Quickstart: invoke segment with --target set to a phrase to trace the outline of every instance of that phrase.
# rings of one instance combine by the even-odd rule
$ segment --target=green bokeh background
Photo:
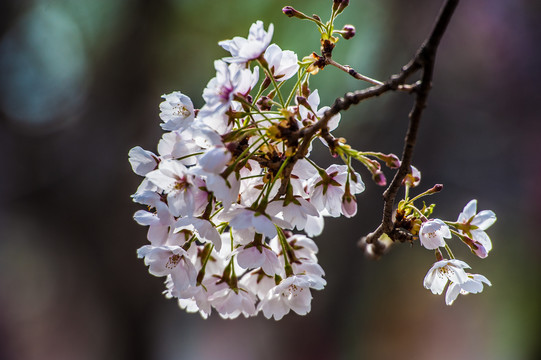
[[[146,230],[135,223],[131,215],[140,208],[129,199],[141,179],[132,173],[126,157],[130,148],[137,145],[153,151],[161,135],[157,108],[162,94],[178,90],[190,96],[197,108],[202,105],[201,92],[214,73],[213,60],[228,55],[216,42],[235,36],[246,36],[250,25],[258,19],[275,25],[273,42],[304,57],[319,48],[318,32],[311,23],[285,17],[279,10],[286,5],[327,18],[332,1],[148,0],[10,0],[0,4],[0,148],[2,171],[0,194],[0,359],[237,359],[540,359],[540,247],[538,238],[541,168],[540,63],[541,3],[534,0],[482,0],[461,2],[440,46],[429,104],[423,119],[413,163],[422,171],[424,188],[443,182],[445,191],[433,197],[438,217],[454,220],[468,201],[477,197],[480,209],[493,209],[499,220],[489,231],[495,248],[487,259],[478,259],[454,243],[455,254],[494,283],[481,294],[461,297],[451,307],[422,287],[422,279],[434,260],[433,255],[416,245],[398,245],[378,262],[365,259],[356,245],[358,238],[375,229],[381,216],[381,189],[369,181],[369,173],[358,167],[368,187],[358,198],[359,212],[353,219],[328,219],[323,234],[316,239],[328,283],[324,291],[314,292],[311,314],[303,317],[292,314],[278,322],[261,317],[226,321],[214,314],[207,320],[183,311],[162,296],[163,280],[150,276],[134,251],[146,243]],[[336,24],[354,24],[358,33],[351,41],[340,40],[333,56],[341,63],[349,64],[365,75],[384,80],[407,63],[430,30],[441,2],[430,0],[353,0]],[[413,96],[392,93],[345,111],[336,133],[358,149],[400,153]],[[312,79],[312,88],[318,88],[324,105],[346,92],[367,86],[330,67]],[[329,165],[333,159],[321,148],[313,153],[318,162]]]

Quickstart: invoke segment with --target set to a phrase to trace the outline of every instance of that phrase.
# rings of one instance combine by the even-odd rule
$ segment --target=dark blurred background
[[[292,313],[279,322],[258,318],[224,321],[214,314],[207,320],[185,312],[161,295],[162,279],[152,277],[134,251],[146,243],[146,229],[136,224],[131,215],[140,208],[129,199],[142,179],[131,172],[126,154],[137,144],[153,152],[161,135],[158,113],[161,94],[179,90],[191,97],[197,108],[202,105],[201,92],[214,73],[213,60],[227,55],[216,42],[239,35],[246,37],[250,25],[258,19],[275,24],[274,42],[303,56],[319,49],[318,34],[313,24],[285,17],[280,10],[286,4],[327,19],[331,0],[192,1],[184,0],[5,0],[0,3],[0,153],[1,159],[0,202],[0,360],[136,359],[442,359],[541,359],[539,342],[541,318],[539,216],[541,169],[541,96],[538,88],[541,81],[541,2],[534,0],[482,0],[461,2],[440,47],[432,92],[422,123],[414,163],[423,172],[423,189],[442,182],[446,189],[434,197],[437,217],[454,220],[470,198],[478,198],[479,210],[493,209],[499,220],[489,231],[495,248],[487,259],[479,260],[458,244],[453,246],[457,256],[469,263],[475,272],[486,275],[494,284],[479,295],[461,296],[451,308],[421,285],[424,276],[434,260],[433,255],[416,245],[398,245],[378,262],[365,259],[356,245],[358,238],[373,230],[380,220],[382,189],[370,182],[368,173],[359,166],[368,188],[358,199],[359,211],[354,219],[328,219],[324,233],[316,239],[328,283],[325,290],[313,293],[312,312],[305,318]],[[357,37],[338,43],[334,59],[382,81],[406,64],[428,33],[442,1],[426,0],[356,0],[337,21],[338,27],[349,22],[357,27]],[[413,97],[405,94],[389,94],[344,112],[337,134],[359,149],[400,153]],[[313,78],[312,86],[319,89],[324,105],[345,92],[367,86],[330,67]],[[319,162],[327,165],[332,159],[322,150],[315,154]]]

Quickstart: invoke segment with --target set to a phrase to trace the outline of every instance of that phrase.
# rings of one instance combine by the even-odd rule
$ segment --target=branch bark
[[[414,104],[409,116],[409,124],[405,140],[401,164],[392,181],[383,194],[384,202],[383,216],[382,221],[376,230],[360,240],[360,246],[364,247],[368,244],[373,244],[369,252],[376,257],[381,255],[385,250],[386,247],[378,241],[381,235],[386,234],[394,240],[393,235],[394,225],[392,217],[394,204],[398,191],[405,176],[409,171],[417,138],[417,134],[422,114],[426,106],[428,97],[432,84],[433,73],[436,55],[439,44],[446,30],[452,16],[460,0],[447,0],[442,7],[431,32],[427,39],[423,43],[412,60],[403,68],[399,76],[422,69],[422,76],[415,91],[416,95]]]

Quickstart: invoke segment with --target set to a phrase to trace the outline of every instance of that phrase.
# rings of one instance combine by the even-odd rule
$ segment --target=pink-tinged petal
[[[271,250],[267,248],[263,248],[263,252],[265,260],[261,266],[264,272],[268,275],[273,275],[280,272],[281,268],[281,266],[277,255]]]
[[[492,249],[492,243],[489,236],[482,230],[472,230],[471,233],[473,240],[477,241],[479,243],[486,249],[487,253],[491,251]]]
[[[164,191],[169,191],[173,188],[174,188],[176,181],[174,178],[164,175],[161,170],[158,169],[150,172],[146,174],[146,178],[155,185],[161,189],[166,190]]]
[[[252,223],[257,233],[263,234],[266,236],[271,238],[277,235],[277,231],[275,226],[272,221],[263,214],[255,213],[252,219]]]
[[[475,215],[475,216],[471,223],[471,225],[476,226],[481,230],[485,230],[491,226],[497,220],[496,216],[494,212],[490,210],[484,210]]]
[[[160,219],[158,218],[157,214],[148,212],[149,211],[142,210],[138,210],[134,215],[134,220],[140,225],[146,226],[159,224],[160,223]]]
[[[129,156],[129,161],[132,167],[132,170],[138,175],[145,176],[147,173],[156,169],[158,165],[157,161],[157,157],[151,152],[143,149],[139,146],[138,146],[131,149],[128,154]]]
[[[150,226],[147,234],[147,238],[151,243],[154,246],[160,246],[165,245],[169,235],[169,226],[159,225],[153,225],[155,226]]]
[[[237,263],[244,269],[249,269],[261,267],[265,261],[265,257],[263,253],[258,250],[256,246],[252,246],[252,247],[241,249],[237,255]]]
[[[354,196],[346,196],[344,195],[342,199],[342,206],[341,210],[343,215],[348,218],[355,216],[357,212],[357,202]]]
[[[252,215],[251,211],[245,210],[247,211],[241,211],[236,214],[229,222],[229,224],[233,229],[237,230],[241,230],[248,229],[253,227],[252,222],[253,215]]]
[[[211,173],[218,174],[222,172],[225,168],[226,164],[230,161],[232,154],[224,147],[213,147],[205,152],[199,159],[199,165],[206,171]]]
[[[324,226],[324,220],[323,216],[319,215],[317,216],[308,216],[304,230],[308,236],[312,236],[311,237],[320,235],[322,233]]]

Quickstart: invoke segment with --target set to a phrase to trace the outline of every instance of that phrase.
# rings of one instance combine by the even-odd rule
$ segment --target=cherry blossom
[[[476,242],[480,243],[487,253],[492,249],[492,243],[489,236],[486,234],[485,230],[491,226],[497,219],[493,211],[488,210],[484,210],[478,213],[477,212],[477,200],[473,199],[467,204],[459,215],[456,223],[460,223],[457,227],[459,232],[470,237]]]
[[[462,284],[468,280],[468,276],[464,270],[466,268],[470,268],[470,266],[461,260],[453,259],[449,260],[440,260],[433,265],[424,278],[424,287],[431,290],[433,294],[441,295],[448,281],[458,284]]]
[[[324,285],[316,282],[303,275],[294,275],[283,280],[268,292],[258,305],[258,309],[262,311],[265,317],[269,319],[273,316],[275,320],[279,320],[291,310],[300,315],[304,315],[310,311],[312,296],[309,288],[321,289]]]
[[[436,249],[445,246],[446,242],[445,242],[444,238],[451,238],[451,233],[449,228],[442,220],[438,219],[430,219],[422,224],[419,233],[419,238],[422,246],[428,249]]]
[[[169,131],[182,129],[190,126],[194,119],[194,107],[190,98],[178,91],[161,96],[165,99],[160,105],[160,111],[161,109],[160,117],[164,123],[161,126],[163,130],[167,130]]]
[[[173,284],[177,291],[181,291],[195,284],[197,273],[193,263],[190,261],[188,253],[181,247],[177,246],[157,246],[145,245],[137,251],[139,258],[144,258],[145,265],[149,266],[149,271],[152,275],[159,276],[165,276],[170,275]]]
[[[158,165],[158,157],[151,152],[143,149],[139,146],[136,146],[129,151],[129,161],[132,167],[132,170],[138,175],[145,176],[149,172],[155,169]]]
[[[294,52],[287,50],[283,51],[279,46],[275,44],[271,44],[265,51],[264,57],[268,64],[270,70],[274,77],[278,81],[284,81],[289,79],[294,76],[297,72],[299,68],[297,56]]]
[[[353,149],[345,138],[335,138],[331,132],[339,126],[342,114],[333,107],[332,117],[327,120],[328,106],[321,106],[320,92],[309,84],[325,59],[315,53],[299,61],[295,52],[270,43],[275,29],[271,23],[266,31],[262,20],[251,25],[247,38],[235,37],[218,43],[232,56],[214,61],[215,75],[203,89],[201,109],[196,109],[190,97],[177,90],[163,96],[159,108],[160,126],[164,133],[157,143],[156,153],[135,145],[128,153],[131,169],[142,178],[132,200],[147,207],[134,213],[134,221],[146,227],[148,244],[136,250],[152,275],[164,278],[164,297],[175,300],[182,309],[208,318],[214,309],[220,317],[230,319],[254,316],[261,312],[267,318],[278,320],[292,311],[299,315],[305,315],[311,310],[312,290],[321,290],[326,286],[325,271],[318,261],[318,247],[313,238],[323,232],[325,217],[354,217],[363,203],[356,197],[366,189],[356,166],[364,164],[379,186],[385,182],[383,165],[393,169],[401,166],[397,155]],[[394,228],[385,230],[378,241],[388,248],[395,239],[391,239],[391,231],[401,234],[400,241],[412,241],[418,236],[422,246],[435,252],[437,261],[424,277],[424,287],[440,295],[447,285],[446,302],[449,306],[461,294],[482,292],[484,284],[492,285],[483,275],[465,273],[469,265],[455,258],[445,240],[457,235],[478,257],[485,258],[493,245],[485,231],[497,220],[493,211],[476,212],[477,200],[470,201],[455,222],[431,218],[435,204],[424,203],[421,207],[413,202],[442,190],[440,185],[410,198],[410,190],[421,182],[420,173],[413,165],[401,184],[405,188],[403,200],[395,202],[396,207],[390,215]],[[322,49],[326,51],[337,42],[337,33],[348,39],[355,29],[349,24],[341,30],[334,30],[334,19],[347,5],[348,1],[334,1],[331,19],[323,30],[320,20],[287,7],[285,13],[316,22],[322,32]],[[334,162],[322,168],[310,155],[316,138],[324,143]],[[452,260],[442,260],[444,250]],[[377,243],[370,243],[374,255]],[[345,109],[351,104],[343,99]],[[260,80],[260,67],[265,72]]]
[[[250,26],[248,38],[236,37],[230,40],[220,41],[218,44],[227,51],[231,53],[232,57],[224,58],[225,61],[232,63],[244,63],[256,59],[263,54],[270,43],[273,35],[274,28],[273,24],[269,24],[268,31],[264,31],[264,25],[262,21],[258,21]]]
[[[483,291],[483,283],[484,283],[490,286],[492,285],[490,281],[484,276],[479,274],[471,274],[467,273],[468,278],[465,282],[461,284],[452,282],[449,286],[446,293],[445,300],[447,305],[452,305],[454,301],[455,301],[459,294],[465,295],[469,293],[479,293]]]

